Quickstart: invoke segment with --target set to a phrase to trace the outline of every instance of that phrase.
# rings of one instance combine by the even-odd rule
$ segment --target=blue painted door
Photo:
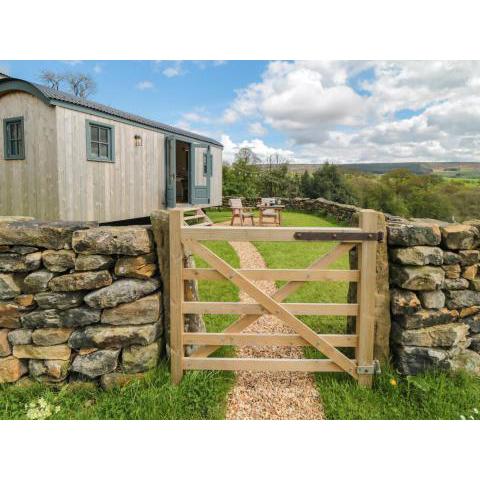
[[[165,164],[166,186],[166,204],[167,208],[174,208],[176,205],[176,142],[175,137],[171,136],[172,137],[166,137],[165,144]]]
[[[210,204],[210,188],[212,172],[212,156],[209,144],[197,143],[192,143],[191,148],[190,176],[191,194],[191,204]]]

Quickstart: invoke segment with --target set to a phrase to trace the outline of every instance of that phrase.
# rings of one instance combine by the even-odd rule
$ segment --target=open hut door
[[[176,205],[176,142],[175,137],[167,137],[165,146],[166,158],[165,172],[166,174],[166,204],[167,208],[174,208]]]
[[[191,148],[191,204],[210,204],[210,187],[212,172],[212,156],[209,144],[199,143],[192,143]]]

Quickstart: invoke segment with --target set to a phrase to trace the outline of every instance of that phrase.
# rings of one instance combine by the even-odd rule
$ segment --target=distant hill
[[[407,169],[417,174],[430,174],[434,173],[440,175],[452,177],[480,177],[480,160],[478,163],[474,162],[412,162],[390,163],[367,163],[345,164],[340,164],[337,166],[346,171],[358,171],[375,174],[383,174],[396,169]],[[323,164],[289,164],[289,171],[301,174],[306,170],[311,173]],[[260,167],[267,168],[265,164]]]

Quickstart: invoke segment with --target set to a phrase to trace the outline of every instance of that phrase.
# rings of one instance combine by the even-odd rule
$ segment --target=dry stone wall
[[[152,232],[147,227],[99,227],[93,223],[18,221],[0,218],[0,383],[8,383],[37,381],[52,384],[78,380],[96,381],[106,388],[123,383],[156,366],[162,353],[163,337],[161,280],[158,273],[156,252]]]
[[[387,227],[390,265],[390,283],[392,326],[391,343],[394,363],[402,374],[414,375],[432,368],[449,370],[464,369],[480,376],[480,250],[480,233],[477,220],[463,224],[450,224],[439,222],[409,222],[403,219],[391,219]]]

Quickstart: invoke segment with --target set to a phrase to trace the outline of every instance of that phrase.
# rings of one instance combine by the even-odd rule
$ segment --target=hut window
[[[87,140],[87,160],[97,161],[114,162],[114,126],[102,124],[90,121],[87,120],[86,126]]]
[[[23,117],[12,118],[4,119],[4,158],[7,160],[21,160],[25,159],[24,130],[24,121]]]

